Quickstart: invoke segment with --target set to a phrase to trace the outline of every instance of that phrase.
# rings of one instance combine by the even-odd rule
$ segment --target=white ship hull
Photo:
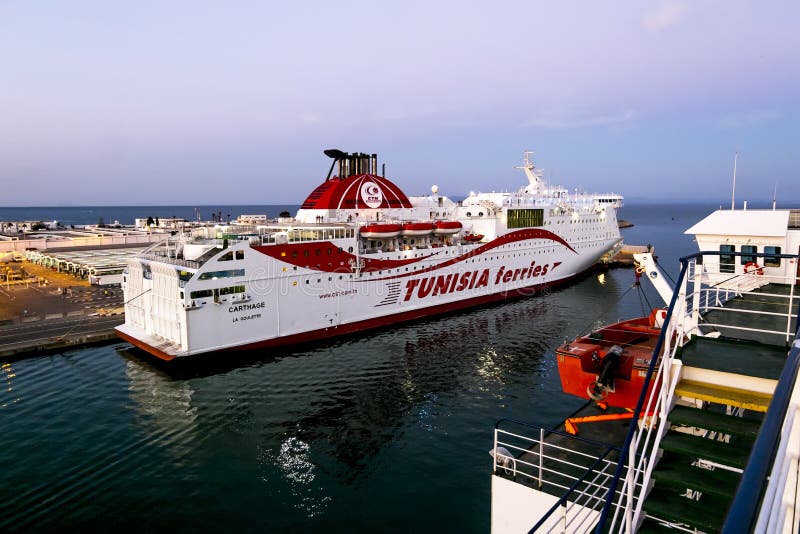
[[[130,262],[125,278],[126,323],[116,330],[121,337],[164,360],[216,351],[278,346],[327,338],[449,312],[517,296],[534,295],[539,289],[562,283],[588,270],[620,240],[614,205],[588,202],[579,210],[550,206],[523,207],[516,211],[537,215],[533,226],[508,228],[514,211],[498,202],[498,209],[490,214],[485,202],[463,205],[438,200],[438,206],[451,205],[447,220],[459,220],[465,228],[492,237],[473,244],[452,235],[400,236],[376,242],[359,235],[359,220],[332,223],[297,223],[292,227],[262,229],[258,237],[218,239],[206,246],[202,262],[173,259],[180,254],[189,257],[190,244],[159,255],[145,254]],[[434,212],[416,198],[404,211],[403,216],[421,217]],[[325,218],[312,210],[301,210],[296,220]],[[391,210],[383,210],[381,221],[393,215]]]

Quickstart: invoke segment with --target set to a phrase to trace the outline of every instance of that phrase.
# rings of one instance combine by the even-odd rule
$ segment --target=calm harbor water
[[[157,365],[122,342],[0,364],[0,466],[0,530],[237,531],[488,531],[490,520],[490,456],[493,423],[504,417],[552,426],[583,402],[561,393],[553,350],[560,342],[601,323],[641,314],[643,306],[633,290],[619,300],[633,282],[633,270],[618,269],[592,275],[552,293],[292,350],[254,352],[235,359],[223,356],[213,362],[172,369]],[[629,244],[653,244],[668,272],[677,273],[677,257],[695,251],[693,242],[681,233],[715,206],[626,206],[620,216],[637,225],[622,232]],[[121,218],[109,207],[107,221]],[[647,288],[650,303],[658,302],[651,288]]]

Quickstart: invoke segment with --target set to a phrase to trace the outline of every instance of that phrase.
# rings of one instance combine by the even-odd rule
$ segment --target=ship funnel
[[[378,169],[377,164],[377,154],[373,154],[359,153],[355,152],[351,154],[337,149],[325,149],[324,154],[333,159],[333,161],[326,180],[330,179],[333,169],[338,162],[339,167],[338,170],[339,179],[343,179],[354,175],[365,174],[377,174]]]
[[[348,154],[338,149],[326,149],[325,151],[324,149],[324,154],[329,157],[338,160],[347,157]]]

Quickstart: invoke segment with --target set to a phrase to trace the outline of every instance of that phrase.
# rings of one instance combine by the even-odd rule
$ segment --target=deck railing
[[[689,262],[682,259],[680,272],[653,355],[664,354],[662,358],[652,357],[644,381],[641,394],[633,415],[633,421],[638,421],[642,413],[658,413],[657,423],[643,426],[644,432],[639,431],[638,425],[631,423],[614,476],[610,482],[603,509],[595,528],[595,533],[612,532],[617,528],[624,532],[633,532],[643,503],[643,492],[636,490],[649,480],[655,461],[656,453],[665,422],[664,412],[671,401],[673,386],[670,371],[675,349],[670,347],[676,322],[673,317],[685,313],[685,283]],[[621,494],[621,501],[617,502],[610,526],[606,528],[612,508],[615,503],[617,487],[625,474]],[[661,381],[661,387],[655,387],[647,394],[651,382],[657,379]],[[651,432],[655,426],[658,432]],[[637,456],[637,450],[642,453]]]
[[[729,276],[719,271],[719,264],[706,265],[703,260],[705,256],[721,254],[707,252],[689,260],[689,275],[686,281],[686,299],[687,313],[700,333],[706,334],[710,331],[719,331],[727,336],[773,344],[789,343],[794,335],[797,316],[795,310],[799,297],[794,283],[798,282],[795,271],[785,275],[766,274],[772,270],[768,267],[760,268],[752,272]],[[779,255],[730,253],[735,256],[795,259],[797,255]],[[794,263],[784,265],[794,271]],[[688,334],[696,334],[693,330],[687,328]],[[730,302],[737,298],[740,302]]]
[[[563,492],[561,497],[530,531],[538,530],[555,517],[558,530],[565,529],[570,532],[590,532],[604,502],[607,488],[618,462],[608,457],[620,453],[619,448],[555,430],[504,418],[495,425],[494,443],[492,454],[494,458],[493,473],[510,478],[520,483],[555,494]],[[513,425],[519,428],[513,431],[504,428]],[[554,443],[553,436],[562,443]]]

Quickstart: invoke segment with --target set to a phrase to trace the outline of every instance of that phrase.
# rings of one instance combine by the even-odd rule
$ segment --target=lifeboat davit
[[[414,222],[410,223],[406,223],[402,225],[402,236],[423,236],[431,234],[434,230],[434,224],[425,222]]]
[[[454,221],[437,221],[433,232],[437,235],[451,235],[460,232],[462,225],[460,222]]]
[[[364,226],[360,230],[361,236],[370,239],[386,239],[396,237],[401,234],[402,227],[398,224],[369,224]]]

